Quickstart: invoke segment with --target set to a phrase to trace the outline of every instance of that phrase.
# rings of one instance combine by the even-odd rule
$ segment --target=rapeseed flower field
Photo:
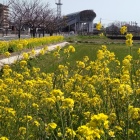
[[[9,55],[8,52],[15,52],[27,49],[33,49],[33,48],[41,46],[50,44],[59,42],[63,41],[64,37],[62,36],[51,36],[47,37],[36,38],[22,39],[18,40],[4,41],[0,41],[0,54],[4,54]]]
[[[140,136],[140,60],[133,60],[133,56],[131,54],[131,47],[133,47],[131,34],[126,34],[126,40],[130,39],[126,43],[126,47],[130,47],[130,52],[121,62],[116,58],[115,53],[109,51],[106,45],[102,45],[102,48],[97,51],[97,59],[93,61],[87,55],[81,60],[74,62],[75,67],[72,67],[67,61],[72,54],[76,52],[74,46],[70,45],[64,49],[63,53],[66,54],[65,64],[59,64],[57,70],[51,73],[45,73],[40,71],[40,68],[34,67],[28,69],[28,63],[30,56],[35,55],[33,50],[29,53],[23,53],[23,59],[17,64],[20,70],[19,72],[14,70],[8,65],[4,65],[2,72],[2,76],[0,80],[0,140],[75,140],[99,140],[97,139],[106,140],[139,140]],[[61,59],[60,50],[61,50],[58,46],[53,53],[54,59]],[[47,47],[40,52],[41,56],[47,53]],[[138,50],[138,54],[140,55],[140,50]],[[8,52],[6,57],[9,57]]]

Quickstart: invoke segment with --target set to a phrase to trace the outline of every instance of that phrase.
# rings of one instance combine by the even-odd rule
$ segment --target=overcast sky
[[[62,8],[62,15],[65,15],[70,13],[77,12],[83,10],[91,9],[94,10],[97,16],[96,17],[94,20],[94,22],[98,22],[101,20],[102,23],[106,25],[113,22],[118,21],[125,22],[123,21],[129,22],[133,21],[134,22],[136,21],[140,27],[140,0],[61,0],[61,3],[63,3]],[[47,2],[50,3],[50,7],[56,10],[56,7],[55,2],[58,2],[58,0],[42,0],[42,2],[47,3]],[[0,0],[1,4],[2,3],[9,0]]]
[[[140,27],[140,0],[61,0],[61,3],[63,3],[62,8],[62,14],[66,14],[76,12],[83,10],[90,9],[94,10],[97,16],[96,17],[94,21],[95,22],[97,22],[101,20],[103,24],[107,24],[112,22],[119,21],[123,22],[124,21],[129,22],[133,21],[134,22],[136,21]],[[51,7],[56,9],[55,0],[42,0],[45,2],[49,2]]]

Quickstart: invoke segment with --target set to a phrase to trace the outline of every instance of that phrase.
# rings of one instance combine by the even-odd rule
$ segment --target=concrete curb
[[[23,56],[22,58],[22,54],[19,55],[11,56],[12,57],[0,59],[0,69],[4,66],[2,65],[8,64],[9,65],[13,63],[18,60],[22,60]],[[59,43],[54,45],[49,45],[48,47],[48,51],[52,51],[53,50],[58,46],[61,48],[67,45],[68,44],[70,43],[67,42],[61,42],[63,43]],[[36,53],[36,55],[40,55],[39,54],[42,48],[38,48],[40,49],[34,49]]]

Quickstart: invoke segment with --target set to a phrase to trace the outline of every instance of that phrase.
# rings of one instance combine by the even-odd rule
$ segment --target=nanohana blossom
[[[127,31],[127,26],[122,26],[120,29],[120,33],[123,34],[125,34]]]
[[[56,70],[52,72],[44,71],[42,73],[42,69],[35,66],[29,68],[30,65],[29,54],[24,52],[22,55],[24,59],[18,62],[17,65],[20,70],[15,70],[9,65],[4,65],[1,71],[2,75],[0,78],[0,125],[0,140],[30,139],[34,140],[45,139],[55,140],[53,139],[80,140],[87,140],[108,139],[122,140],[129,136],[130,139],[139,140],[140,112],[139,102],[140,92],[140,70],[139,66],[140,62],[138,58],[135,65],[134,57],[129,54],[120,61],[115,55],[115,53],[109,51],[105,45],[102,45],[100,50],[97,51],[97,56],[95,60],[91,60],[91,57],[87,54],[80,59],[70,62],[65,59],[65,63],[61,63],[61,54],[60,59],[52,58],[52,63],[57,63],[59,60]],[[64,51],[60,51],[65,56],[69,55],[76,50],[71,44]],[[127,34],[126,37],[127,41],[125,42],[130,46],[132,43],[133,34]],[[52,54],[59,57],[59,47]],[[32,57],[35,53],[34,49],[30,54]],[[136,48],[134,49],[138,49],[138,53],[140,54],[140,49]],[[43,49],[42,54],[47,50]]]
[[[98,24],[97,22],[96,28],[97,30],[101,30],[102,26],[103,25],[99,22]]]
[[[133,46],[133,40],[131,39],[127,39],[126,41],[126,45],[129,46]]]

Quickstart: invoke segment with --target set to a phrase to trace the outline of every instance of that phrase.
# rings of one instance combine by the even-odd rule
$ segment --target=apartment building
[[[4,29],[9,28],[8,15],[9,17],[9,10],[8,6],[1,4],[0,5],[0,28]]]

